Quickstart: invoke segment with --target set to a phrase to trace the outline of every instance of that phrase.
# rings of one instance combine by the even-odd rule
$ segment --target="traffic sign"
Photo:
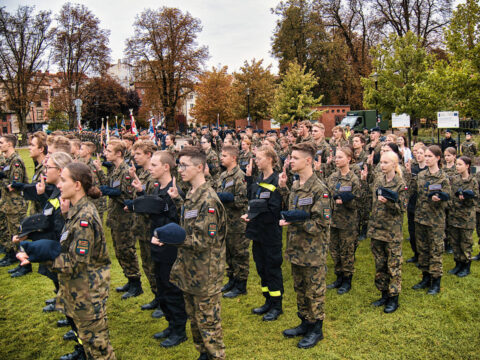
[[[438,112],[437,115],[437,128],[459,128],[459,116],[458,111],[453,111],[451,112]]]

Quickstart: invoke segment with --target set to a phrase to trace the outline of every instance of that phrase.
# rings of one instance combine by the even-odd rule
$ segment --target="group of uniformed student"
[[[446,244],[452,249],[456,266],[448,272],[463,278],[470,273],[472,257],[473,231],[480,228],[479,183],[471,168],[476,151],[470,135],[462,146],[463,155],[458,158],[456,148],[416,143],[410,153],[405,138],[389,134],[384,138],[377,127],[348,137],[341,126],[334,127],[331,141],[326,141],[324,124],[301,121],[296,128],[265,132],[248,127],[241,131],[205,127],[188,135],[188,145],[178,149],[173,133],[162,137],[163,151],[147,137],[138,139],[130,134],[110,140],[102,153],[98,153],[98,144],[82,140],[82,134],[34,132],[29,139],[29,151],[36,168],[32,180],[28,181],[24,162],[15,149],[17,138],[11,134],[0,137],[1,171],[0,230],[4,255],[0,266],[20,265],[8,271],[14,279],[32,272],[32,262],[40,263],[38,272],[51,280],[57,296],[48,300],[44,312],[59,310],[66,316],[56,325],[72,327],[63,338],[76,341],[74,352],[61,356],[62,360],[91,359],[116,359],[109,337],[106,304],[109,294],[110,262],[103,225],[105,211],[116,256],[127,282],[116,289],[126,299],[143,294],[136,244],[138,240],[142,267],[153,295],[152,301],[142,306],[142,310],[154,310],[152,317],[165,317],[169,327],[153,335],[166,348],[177,346],[186,340],[185,323],[190,320],[193,342],[200,355],[198,359],[224,359],[226,355],[221,322],[221,297],[231,299],[247,293],[250,243],[265,302],[251,310],[265,321],[275,321],[283,313],[282,228],[286,228],[285,258],[290,262],[300,324],[283,331],[284,337],[300,337],[298,348],[312,348],[322,339],[326,289],[335,289],[339,295],[350,292],[355,271],[355,253],[360,240],[370,237],[376,272],[374,282],[382,296],[371,304],[390,314],[398,309],[402,282],[403,217],[406,210],[413,257],[406,261],[416,263],[423,277],[412,289],[428,289],[428,294],[438,294],[443,273],[442,258]],[[335,282],[326,286],[327,256],[329,250],[334,264]]]

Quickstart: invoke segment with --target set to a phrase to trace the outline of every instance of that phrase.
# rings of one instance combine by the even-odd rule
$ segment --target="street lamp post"
[[[249,127],[250,125],[251,118],[250,113],[250,88],[248,88],[246,89],[247,97],[247,121]]]
[[[32,102],[30,102],[30,106],[32,110],[32,119],[33,125],[32,125],[33,127],[34,132],[35,130],[35,121],[34,110],[35,104],[32,100]]]
[[[378,82],[379,74],[376,72],[371,75],[371,76],[374,80],[375,86],[375,93],[376,91],[375,98],[375,103],[376,119],[377,124],[378,122],[378,103],[377,98],[378,86]]]

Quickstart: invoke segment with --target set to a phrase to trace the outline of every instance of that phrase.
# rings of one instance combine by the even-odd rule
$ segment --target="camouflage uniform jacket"
[[[56,300],[63,302],[66,315],[71,317],[75,320],[97,320],[103,318],[106,314],[106,306],[109,292],[110,274],[110,260],[100,218],[94,205],[85,195],[76,205],[71,206],[66,217],[66,222],[60,240],[62,252],[53,262],[53,269],[59,273],[59,278],[61,298]]]
[[[471,140],[466,140],[465,142],[461,144],[461,151],[462,155],[470,157],[473,159],[477,152],[476,144]]]
[[[326,141],[324,137],[321,141],[317,142],[313,139],[313,145],[315,146],[316,150],[316,155],[321,157],[322,163],[322,164],[326,163],[328,157],[330,156],[331,148],[327,141]]]
[[[206,183],[197,188],[194,193],[188,192],[181,211],[181,226],[186,230],[186,239],[178,248],[177,258],[171,270],[170,281],[183,291],[189,294],[201,296],[211,296],[220,293],[222,286],[226,260],[226,245],[225,240],[227,232],[227,227],[225,211],[223,206],[214,190]],[[177,198],[176,205],[180,204],[182,200]]]
[[[108,179],[106,175],[101,168],[99,171],[94,164],[93,160],[91,157],[86,164],[91,169],[92,173],[93,182],[93,186],[99,187],[102,185],[108,185]],[[97,208],[99,212],[106,212],[107,203],[105,197],[101,197],[97,199],[91,199]]]
[[[314,141],[311,135],[309,134],[305,137],[300,137],[302,136],[297,137],[296,141],[297,145],[299,143],[307,142],[311,142],[313,143]]]
[[[476,221],[476,209],[479,199],[479,189],[477,180],[473,175],[469,175],[468,179],[462,179],[461,175],[456,175],[451,181],[452,193],[449,204],[447,222],[448,226],[452,226],[464,229],[475,229]],[[476,198],[460,200],[456,193],[461,190],[463,191],[468,190],[472,190]]]
[[[220,154],[223,143],[221,137],[217,135],[216,137],[213,137],[213,143],[212,147],[215,151],[216,152]]]
[[[209,168],[209,172],[214,179],[216,178],[220,171],[219,160],[217,153],[212,149],[214,148],[210,148],[206,154],[207,158],[206,161]]]
[[[150,229],[150,219],[147,214],[133,213],[133,220],[132,229],[137,236],[145,236],[147,231]],[[149,190],[152,191],[153,184],[155,183],[154,179],[151,176],[150,172],[142,167],[137,170],[137,176],[142,184],[143,191],[139,194],[135,189],[133,197],[135,198],[145,194],[145,192],[150,193]],[[148,237],[150,234],[148,231]]]
[[[124,157],[124,161],[128,164],[130,165],[131,162],[134,161],[134,157],[131,152],[131,150],[126,150]]]
[[[480,172],[478,172],[474,175],[476,179],[478,184],[479,184],[479,191],[480,189]],[[478,198],[476,201],[476,212],[479,213],[480,213],[480,201]]]
[[[360,181],[351,169],[345,176],[342,176],[339,170],[338,170],[329,177],[327,181],[327,186],[330,193],[332,213],[331,220],[331,226],[340,229],[355,229],[357,226],[357,200],[360,196],[361,192],[361,188]],[[351,192],[355,197],[355,199],[346,203],[341,204],[337,204],[333,197],[339,192]]]
[[[444,171],[441,168],[436,174],[431,174],[428,168],[417,175],[417,195],[418,195],[415,212],[415,221],[423,225],[428,226],[445,227],[445,210],[448,204],[448,201],[443,201],[435,202],[428,198],[428,194],[433,191],[439,191],[447,193],[451,198],[451,189],[449,181]]]
[[[121,190],[121,195],[117,197],[110,197],[108,203],[108,209],[107,226],[113,229],[125,222],[131,221],[131,214],[124,212],[124,200],[129,199],[133,199],[133,193],[134,189],[131,184],[133,180],[130,176],[128,170],[129,168],[126,162],[121,162],[120,165],[113,170],[109,177],[109,186],[113,188]]]
[[[401,175],[396,174],[391,181],[387,182],[386,176],[383,174],[376,177],[375,182],[371,185],[372,197],[372,210],[368,230],[368,236],[376,240],[388,242],[398,241],[402,241],[402,233],[403,215],[407,198],[406,185]],[[376,193],[380,187],[396,192],[398,195],[398,199],[395,203],[389,200],[385,203],[380,202]]]
[[[253,158],[253,154],[251,151],[247,152],[242,151],[239,156],[238,160],[238,164],[240,168],[243,172],[246,172],[246,168],[249,163],[251,158]]]
[[[32,177],[32,184],[35,184],[40,181],[40,177],[43,173],[45,169],[42,162],[35,164],[35,171],[33,176]],[[38,202],[34,201],[30,201],[31,206],[29,212],[30,210],[30,215],[36,214],[42,212],[42,207]]]
[[[6,187],[13,182],[17,182],[26,184],[28,180],[25,166],[23,161],[16,151],[5,160],[5,164],[3,167],[3,172],[6,177],[1,180],[2,188],[2,196],[0,200],[0,210],[7,214],[15,214],[19,213],[23,210],[26,210],[26,203],[21,192],[16,190],[10,192]]]
[[[449,168],[445,166],[442,167],[442,169],[445,174],[450,182],[451,183],[453,179],[456,175],[458,175],[455,164],[453,166]]]
[[[237,166],[230,171],[224,171],[216,182],[216,192],[226,192],[234,194],[234,202],[223,204],[225,208],[227,217],[229,233],[245,233],[246,223],[239,218],[247,212],[248,205],[247,192],[247,188],[245,179],[245,175],[241,169]]]
[[[288,210],[303,210],[310,214],[309,219],[302,222],[293,223],[288,226],[287,241],[285,253],[285,257],[293,264],[301,266],[323,266],[321,252],[327,252],[327,247],[328,233],[331,215],[329,193],[326,185],[313,174],[302,186],[297,179],[293,184],[290,192],[285,188],[280,188],[280,192],[284,198],[284,203],[288,205]],[[322,236],[322,231],[327,236]]]

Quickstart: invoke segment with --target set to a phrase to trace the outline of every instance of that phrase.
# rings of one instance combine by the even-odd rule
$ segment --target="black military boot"
[[[367,225],[362,225],[362,226],[359,233],[358,240],[358,241],[362,241],[366,239],[367,237],[367,229],[368,229]]]
[[[173,327],[171,332],[167,339],[164,340],[160,345],[165,348],[168,348],[176,346],[187,340],[187,338],[185,330],[185,325],[180,325],[182,326],[175,326]]]
[[[75,345],[75,349],[74,352],[64,355],[60,357],[60,360],[86,360],[86,355],[83,346],[79,345]]]
[[[70,325],[69,321],[66,319],[61,319],[57,321],[57,327],[65,327]]]
[[[10,266],[18,262],[18,261],[16,258],[16,254],[14,250],[11,250],[7,251],[5,256],[0,262],[0,267],[5,267]]]
[[[447,272],[450,274],[455,275],[462,269],[463,265],[463,263],[459,261],[455,261],[455,267]]]
[[[306,349],[314,347],[319,341],[323,339],[323,330],[322,332],[323,320],[319,320],[314,323],[309,323],[308,326],[308,331],[305,336],[301,339],[297,345],[298,348]]]
[[[170,324],[167,328],[160,332],[154,334],[153,337],[153,338],[159,340],[157,339],[168,338],[172,331],[172,327]]]
[[[271,305],[270,309],[266,312],[262,319],[264,321],[273,321],[277,320],[279,316],[283,313],[282,306],[282,300],[281,296],[279,297],[271,297]]]
[[[348,276],[344,276],[343,279],[342,285],[338,288],[337,293],[341,295],[346,293],[350,291],[351,287],[352,275]]]
[[[53,298],[45,300],[45,304],[48,305],[57,303],[56,302],[56,298]]]
[[[20,277],[32,272],[32,265],[30,264],[26,264],[28,265],[23,266],[17,271],[11,274],[12,279],[13,278]]]
[[[19,264],[17,267],[10,269],[6,272],[10,273],[8,274],[12,274],[16,272],[22,268],[21,264],[20,266]]]
[[[133,279],[129,279],[130,283],[130,286],[128,290],[121,298],[123,300],[127,299],[131,297],[135,297],[140,295],[144,292],[143,291],[141,284],[140,278],[131,278]]]
[[[308,323],[303,317],[298,314],[299,318],[300,318],[301,322],[299,325],[294,328],[287,329],[283,331],[283,335],[288,338],[296,337],[298,336],[302,336],[306,334],[308,330]]]
[[[337,274],[337,279],[332,283],[328,285],[327,284],[327,289],[339,288],[342,285],[343,281],[343,274]]]
[[[42,311],[46,313],[55,311],[56,310],[55,307],[55,303],[51,303],[53,304],[45,305],[47,306],[43,307]]]
[[[462,268],[456,275],[459,277],[464,277],[470,274],[470,272],[471,262],[469,261],[464,263]]]
[[[395,296],[389,297],[388,296],[388,300],[384,310],[385,313],[391,313],[395,312],[398,308],[399,307],[398,302],[398,295]]]
[[[440,290],[441,277],[436,278],[432,277],[431,284],[429,289],[427,293],[431,295],[439,294]]]
[[[453,250],[452,246],[448,243],[445,243],[445,253],[449,254],[453,254]]]
[[[268,312],[271,306],[271,301],[270,296],[268,294],[264,295],[266,299],[264,305],[261,306],[256,308],[252,309],[252,313],[258,315],[262,315]]]
[[[247,294],[246,286],[247,282],[246,280],[236,280],[235,283],[234,287],[229,291],[223,294],[224,299],[225,298],[235,298],[239,296],[239,295],[243,295]]]
[[[479,254],[472,258],[472,260],[476,261],[480,261],[480,252]]]
[[[372,303],[373,306],[378,307],[386,304],[388,299],[388,291],[382,291],[382,297],[379,299],[373,302]]]
[[[431,282],[431,277],[429,273],[427,272],[423,272],[423,276],[421,281],[413,286],[412,289],[416,290],[420,289],[424,289],[430,286]]]
[[[72,340],[76,340],[77,338],[77,336],[75,332],[76,331],[70,330],[63,335],[63,340],[68,341]]]
[[[0,254],[5,254],[5,247],[2,245],[0,245]]]
[[[120,287],[117,287],[116,290],[118,292],[127,292],[129,290],[131,281],[130,280],[129,278],[128,281],[125,285],[124,285]]]
[[[235,279],[233,277],[229,277],[229,281],[221,288],[221,292],[227,292],[231,290],[232,290],[235,285]]]
[[[417,256],[414,256],[406,260],[407,263],[417,263],[418,261],[418,260]]]
[[[208,354],[206,353],[201,353],[197,360],[208,360],[209,358],[208,359]]]
[[[141,310],[154,310],[159,306],[157,298],[155,298],[149,303],[145,304],[141,306]]]
[[[161,308],[160,307],[159,305],[153,312],[151,315],[152,318],[159,319],[165,316],[165,315]]]

